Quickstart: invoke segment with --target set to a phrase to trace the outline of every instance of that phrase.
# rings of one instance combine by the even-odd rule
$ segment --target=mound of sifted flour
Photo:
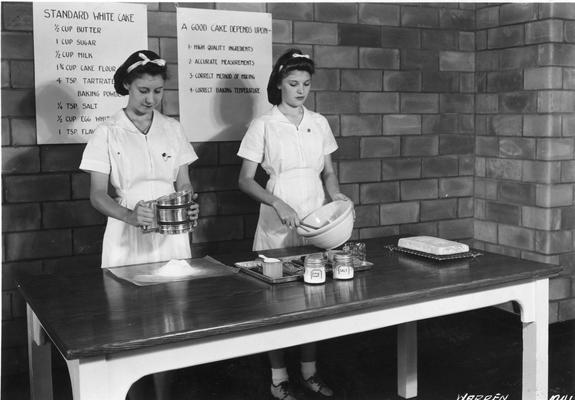
[[[193,270],[186,260],[182,260],[172,259],[156,271],[155,270],[155,275],[167,277],[178,277],[192,274]]]

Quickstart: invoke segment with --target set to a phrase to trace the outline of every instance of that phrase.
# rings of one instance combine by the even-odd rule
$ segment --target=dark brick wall
[[[527,4],[409,3],[177,3],[182,6],[265,12],[273,13],[273,58],[294,45],[313,56],[318,67],[308,105],[328,118],[340,147],[334,158],[342,188],[356,203],[355,239],[395,234],[427,234],[463,241],[488,250],[570,266],[573,254],[575,160],[573,156],[575,121],[571,114],[575,100],[575,58],[571,43],[575,40],[575,6],[564,4]],[[31,2],[2,4],[2,188],[3,204],[2,267],[3,374],[26,371],[25,307],[12,282],[13,270],[56,271],[83,263],[98,266],[105,219],[88,205],[89,176],[77,170],[84,145],[36,145]],[[257,205],[236,188],[240,162],[235,154],[240,142],[193,143],[200,158],[190,170],[194,186],[200,193],[201,221],[191,240],[195,256],[227,249],[250,249],[257,218]],[[167,60],[170,76],[161,111],[178,117],[176,22],[175,3],[148,3],[148,46]],[[574,285],[568,273],[551,283],[551,322],[575,317]]]
[[[574,171],[575,145],[575,128],[572,124],[575,98],[572,73],[575,69],[575,39],[571,33],[575,22],[575,5],[566,3],[528,4],[484,4],[476,9],[476,93],[475,224],[475,245],[486,250],[564,266],[565,274],[551,283],[550,321],[555,321],[575,318],[575,307],[573,275],[575,270],[575,236],[573,228],[575,215]],[[562,288],[554,293],[554,288]]]

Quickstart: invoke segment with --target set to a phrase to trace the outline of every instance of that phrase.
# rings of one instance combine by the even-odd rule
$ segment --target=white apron
[[[144,234],[140,228],[127,224],[117,219],[109,217],[103,239],[102,267],[109,267],[154,262],[165,260],[190,258],[191,254],[189,242],[189,237],[187,233],[170,235],[153,232]],[[119,204],[130,209],[134,209],[136,203],[141,200],[151,200],[175,191],[173,185],[167,182],[156,181],[153,186],[146,183],[137,184],[121,193],[118,200]],[[150,198],[151,187],[153,187],[153,192]]]
[[[285,171],[276,175],[271,175],[266,186],[267,190],[285,202],[296,211],[301,220],[308,214],[323,205],[325,201],[325,195],[319,171],[312,168],[299,168]],[[261,203],[258,223],[255,234],[253,249],[255,251],[268,249],[298,246],[306,244],[305,238],[298,235],[295,229],[291,229],[283,224],[274,208]]]

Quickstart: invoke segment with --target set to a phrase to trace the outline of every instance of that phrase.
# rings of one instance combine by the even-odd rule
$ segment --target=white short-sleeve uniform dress
[[[238,156],[260,164],[269,176],[266,189],[284,201],[297,212],[298,216],[302,218],[325,203],[325,196],[321,176],[324,166],[324,156],[333,153],[338,147],[326,118],[319,114],[304,108],[304,115],[298,127],[290,122],[275,105],[271,110],[252,121],[241,143]],[[298,235],[295,229],[290,229],[282,223],[275,210],[262,202],[254,239],[253,250],[289,247],[305,244],[305,239]]]
[[[152,200],[175,191],[175,183],[180,166],[187,165],[198,159],[193,148],[186,138],[181,123],[154,110],[153,120],[147,135],[142,134],[127,117],[122,110],[96,128],[83,153],[80,169],[87,171],[93,171],[109,174],[111,184],[116,190],[118,203],[132,210],[139,200]],[[103,240],[102,268],[191,257],[189,238],[188,233],[171,235],[156,233],[143,233],[141,229],[109,216]]]

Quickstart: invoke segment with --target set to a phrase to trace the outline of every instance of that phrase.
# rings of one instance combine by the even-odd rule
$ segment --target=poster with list
[[[113,84],[113,76],[117,67],[134,51],[147,48],[147,5],[104,3],[52,3],[34,2],[33,8],[37,144],[83,143],[89,140],[97,126],[126,105],[127,98],[116,94]]]
[[[272,14],[231,11],[177,8],[178,67],[180,121],[191,142],[241,140],[251,120],[271,107],[267,100],[266,88],[272,66]]]

